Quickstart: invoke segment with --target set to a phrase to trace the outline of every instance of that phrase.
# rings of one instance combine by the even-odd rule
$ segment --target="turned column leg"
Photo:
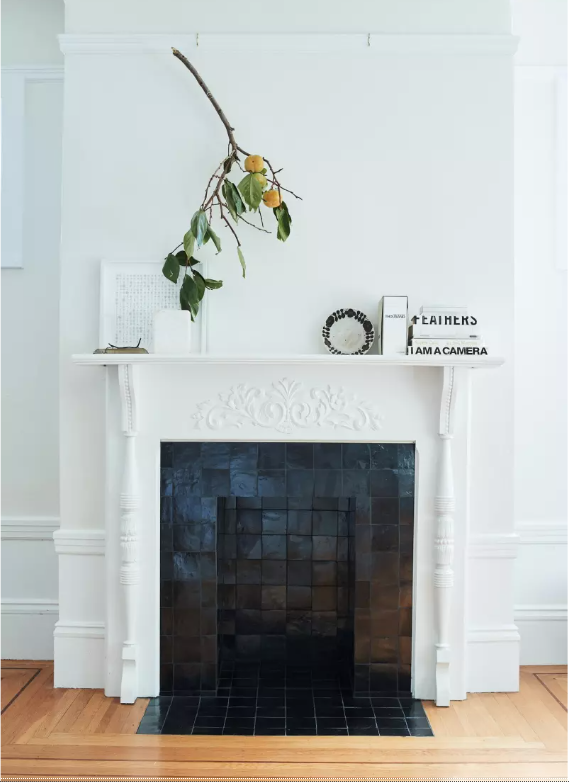
[[[445,367],[444,372],[439,432],[441,440],[441,450],[435,502],[436,521],[434,586],[436,651],[436,706],[450,706],[450,627],[454,577],[453,571],[454,529],[453,516],[455,509],[452,461],[453,415],[455,396],[455,371],[453,367]]]
[[[138,687],[136,621],[139,576],[138,515],[140,504],[136,458],[136,415],[132,365],[119,365],[119,380],[123,417],[122,429],[125,436],[125,452],[123,478],[120,497],[121,525],[120,535],[121,553],[120,581],[124,607],[125,630],[122,650],[121,703],[132,703],[137,699]]]

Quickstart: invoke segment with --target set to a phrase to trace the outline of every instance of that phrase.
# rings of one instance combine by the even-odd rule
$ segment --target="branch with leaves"
[[[244,279],[246,272],[246,264],[237,228],[243,223],[266,233],[271,233],[265,228],[261,208],[262,204],[273,211],[277,224],[277,239],[284,242],[290,235],[292,219],[281,193],[286,192],[300,200],[300,196],[283,187],[278,176],[282,169],[275,170],[268,159],[258,155],[251,155],[238,145],[232,127],[222,109],[193,65],[181,52],[173,48],[173,54],[191,72],[213,106],[226,130],[228,138],[228,149],[226,155],[209,179],[201,206],[191,218],[190,227],[184,236],[183,242],[167,255],[163,268],[163,275],[174,284],[178,282],[181,269],[185,270],[180,292],[181,308],[189,311],[193,321],[197,314],[206,290],[214,290],[223,286],[223,281],[205,278],[195,268],[200,262],[196,257],[196,251],[211,240],[218,253],[222,251],[221,242],[212,227],[213,220],[218,219],[233,234]],[[237,185],[228,178],[235,164],[246,174]],[[246,212],[254,212],[260,220],[259,226],[245,218]],[[245,157],[242,165],[240,155]]]

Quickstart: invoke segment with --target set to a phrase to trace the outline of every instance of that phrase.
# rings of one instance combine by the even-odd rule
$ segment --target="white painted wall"
[[[567,141],[561,118],[566,115],[567,29],[567,4],[565,0],[514,0],[514,31],[522,37],[515,63],[515,521],[522,540],[515,572],[515,618],[521,632],[521,661],[530,664],[566,663],[567,659],[567,313],[567,272],[560,259],[567,253],[557,247],[557,214],[561,214],[558,179],[566,162],[556,139]]]
[[[67,45],[65,82],[60,373],[61,511],[63,534],[104,529],[104,372],[71,365],[70,354],[92,351],[97,345],[100,259],[160,259],[179,239],[226,144],[223,127],[193,80],[169,52],[169,35],[164,41],[164,53],[134,51],[112,37],[117,33],[190,33],[184,47],[236,127],[241,144],[284,165],[287,183],[304,196],[304,202],[291,204],[295,231],[285,246],[253,232],[243,236],[249,276],[244,282],[228,231],[221,230],[224,252],[210,264],[210,273],[224,278],[224,288],[209,298],[209,345],[211,352],[309,353],[321,350],[320,327],[330,310],[350,302],[373,314],[383,293],[407,292],[412,310],[428,300],[467,302],[479,315],[492,350],[509,361],[499,372],[474,378],[471,534],[511,535],[513,524],[513,416],[512,57],[489,52],[487,35],[510,35],[510,9],[507,0],[407,0],[403,2],[289,3],[286,20],[273,6],[249,2],[237,9],[233,2],[136,4],[131,0],[95,3],[67,0],[66,21]],[[489,664],[499,657],[516,671],[517,649],[504,643],[503,627],[512,623],[511,559],[494,568],[481,556],[473,566],[469,621],[492,636]],[[78,557],[72,567],[67,556],[60,571],[60,595],[94,594],[99,588]],[[103,604],[80,605],[74,600],[60,620],[86,626],[77,655],[83,655],[89,626],[105,620]],[[310,38],[310,44],[281,33],[323,31],[362,33],[359,42]],[[408,47],[406,52],[366,46],[366,32],[397,35],[391,45]],[[467,42],[449,35],[484,34],[480,51],[468,53]],[[492,628],[480,624],[492,595]],[[266,33],[246,40],[234,31]],[[473,689],[485,687],[482,677],[470,682]]]
[[[2,269],[2,658],[51,658],[53,654],[53,626],[57,616],[57,562],[51,534],[58,525],[59,508],[58,429],[58,375],[59,262],[62,88],[61,78],[53,80],[53,69],[63,64],[56,37],[63,28],[63,0],[6,0],[2,5],[2,79],[20,75],[23,94],[24,191],[23,214],[24,228],[23,269]]]

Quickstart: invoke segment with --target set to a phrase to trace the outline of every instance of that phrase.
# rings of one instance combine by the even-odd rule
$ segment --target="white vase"
[[[153,324],[153,352],[160,354],[186,354],[191,352],[191,323],[190,312],[183,310],[167,310],[158,310],[154,315]]]

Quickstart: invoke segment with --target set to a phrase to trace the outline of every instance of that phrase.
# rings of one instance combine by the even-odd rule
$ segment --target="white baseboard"
[[[565,665],[568,661],[568,610],[567,605],[559,604],[546,604],[542,605],[523,605],[515,606],[514,615],[521,637],[521,665]]]
[[[54,646],[53,633],[59,610],[58,601],[46,599],[3,599],[1,603],[2,621],[1,655],[3,659],[29,659],[48,660],[54,658]]]
[[[54,632],[54,686],[58,688],[92,688],[103,689],[105,685],[105,632],[103,623],[94,622],[90,623],[66,622],[58,626]]]

